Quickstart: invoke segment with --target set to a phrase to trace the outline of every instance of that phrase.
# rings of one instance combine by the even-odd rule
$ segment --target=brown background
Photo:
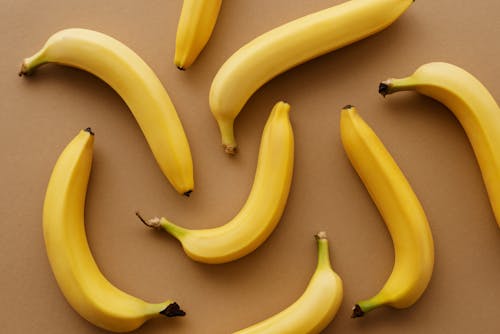
[[[213,37],[196,64],[186,72],[179,72],[173,64],[176,27],[182,0],[58,1],[2,0],[0,23],[2,58],[0,65],[0,110],[2,166],[0,207],[2,227],[0,236],[1,272],[0,333],[104,333],[75,314],[61,295],[49,267],[42,238],[41,211],[47,181],[59,153],[81,128],[91,126],[96,133],[95,156],[86,209],[86,222],[90,246],[105,275],[120,288],[149,301],[175,298],[189,314],[184,319],[157,319],[140,328],[139,333],[230,333],[285,308],[301,294],[315,266],[316,252],[312,234],[325,229],[330,235],[333,267],[343,277],[346,292],[338,315],[324,333],[500,333],[500,232],[492,214],[475,157],[460,125],[446,108],[433,100],[411,93],[401,93],[384,99],[377,94],[378,81],[393,76],[406,76],[423,63],[438,60],[452,62],[470,71],[486,85],[496,99],[500,99],[500,18],[500,3],[496,0],[467,1],[448,0],[432,1],[418,0],[394,25],[373,37],[310,62],[283,74],[263,87],[251,98],[235,123],[241,153],[231,159],[222,152],[217,126],[208,108],[208,92],[211,80],[225,59],[248,40],[284,22],[342,2],[338,0],[229,0],[224,2]],[[133,117],[117,94],[97,78],[78,70],[51,65],[39,70],[35,78],[21,79],[16,75],[22,59],[36,52],[51,34],[68,26],[90,28],[112,35],[139,53],[160,77],[176,106],[190,141],[195,165],[196,190],[189,200],[176,194],[158,168]],[[383,221],[343,152],[339,137],[339,109],[346,104],[355,104],[389,149],[415,189],[427,213],[435,241],[436,254],[434,275],[427,291],[418,303],[408,310],[379,309],[358,320],[349,319],[352,304],[377,292],[391,271],[393,259],[392,243]],[[244,203],[252,182],[262,128],[274,103],[282,98],[290,102],[296,141],[296,163],[291,193],[282,221],[268,241],[252,254],[235,262],[218,266],[195,263],[185,256],[177,242],[164,233],[147,230],[134,216],[135,209],[147,216],[164,215],[181,225],[194,228],[218,226],[230,219]]]

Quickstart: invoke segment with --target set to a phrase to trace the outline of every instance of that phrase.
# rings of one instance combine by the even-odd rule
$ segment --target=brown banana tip
[[[183,195],[187,197],[191,197],[190,196],[193,191],[194,190],[189,190],[183,193]]]
[[[95,134],[90,127],[88,127],[83,130],[83,131],[87,132],[93,136],[95,135]]]
[[[324,231],[320,231],[322,232],[318,232],[315,236],[316,240],[328,239],[327,238],[327,233]]]
[[[343,110],[347,109],[351,109],[355,107],[354,106],[350,104],[347,105],[342,108]]]
[[[353,308],[353,312],[351,316],[351,318],[355,318],[362,317],[365,313],[357,303]]]
[[[23,62],[21,65],[21,67],[18,73],[18,74],[20,77],[25,76],[27,76],[31,73],[26,69],[26,65],[24,61]]]
[[[136,215],[140,220],[143,224],[150,228],[160,228],[161,226],[160,222],[160,218],[155,218],[149,219],[147,220],[142,217],[139,212],[135,212]]]
[[[184,316],[186,315],[186,312],[181,309],[179,305],[175,302],[174,302],[170,304],[165,308],[165,309],[159,312],[161,314],[167,317],[171,317]]]
[[[384,98],[388,93],[389,95],[389,86],[387,82],[381,82],[379,85],[378,90],[379,94],[381,94]]]
[[[181,71],[185,71],[186,69],[184,67],[180,66],[175,66]]]
[[[229,154],[230,155],[235,155],[237,150],[236,147],[229,146],[227,145],[223,145],[223,146],[225,153]]]

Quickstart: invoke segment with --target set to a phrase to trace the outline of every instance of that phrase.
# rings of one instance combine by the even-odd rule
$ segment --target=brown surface
[[[399,21],[374,37],[307,63],[273,80],[254,95],[236,121],[236,129],[241,151],[234,159],[225,155],[219,145],[219,135],[208,106],[208,88],[217,69],[232,52],[255,36],[286,21],[341,2],[337,0],[292,1],[284,0],[225,0],[212,40],[196,64],[187,72],[179,72],[173,64],[175,32],[182,1],[47,1],[3,0],[0,21],[2,60],[0,64],[0,141],[3,158],[0,206],[3,227],[0,238],[1,270],[0,333],[103,333],[73,312],[60,293],[48,265],[42,237],[41,211],[45,188],[54,163],[62,149],[80,129],[91,125],[96,134],[95,157],[86,210],[88,238],[96,259],[106,276],[119,287],[146,300],[158,301],[168,297],[175,298],[189,314],[184,319],[159,319],[145,325],[139,333],[229,333],[281,310],[301,294],[313,270],[316,252],[312,234],[323,229],[330,235],[333,266],[345,282],[345,296],[340,311],[325,333],[500,333],[498,304],[500,297],[500,231],[495,223],[475,158],[463,130],[450,112],[439,103],[417,95],[400,93],[384,100],[377,93],[378,82],[387,77],[409,75],[419,64],[439,59],[460,65],[478,77],[498,100],[500,96],[500,43],[500,2],[493,0],[471,1],[417,1]],[[190,141],[195,165],[196,190],[189,199],[177,195],[161,174],[130,112],[120,98],[105,84],[87,73],[65,67],[47,66],[30,80],[17,78],[19,61],[35,52],[52,32],[74,26],[90,28],[112,35],[136,50],[156,71],[174,101]],[[376,293],[391,271],[393,254],[390,237],[377,211],[344,154],[339,137],[339,109],[347,103],[354,104],[379,135],[409,178],[428,215],[436,245],[435,271],[428,290],[417,304],[409,310],[380,309],[356,320],[349,318],[353,302]],[[282,221],[269,240],[250,256],[230,264],[212,266],[195,263],[186,257],[177,243],[165,233],[146,230],[133,214],[138,209],[147,216],[161,214],[182,225],[192,227],[218,226],[232,217],[243,204],[252,181],[262,127],[274,102],[284,98],[292,104],[292,120],[296,136],[296,166],[289,202]]]

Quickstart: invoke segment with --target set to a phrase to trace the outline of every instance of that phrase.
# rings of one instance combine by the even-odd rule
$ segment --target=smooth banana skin
[[[318,260],[316,269],[306,289],[300,298],[295,301],[292,305],[279,313],[261,322],[255,324],[245,329],[239,330],[233,334],[317,334],[327,327],[329,323],[333,320],[341,304],[343,297],[343,284],[341,278],[332,269],[329,256],[328,241],[324,232],[321,232],[316,235],[318,250]]]
[[[180,241],[187,255],[197,261],[207,263],[225,263],[241,258],[254,250],[267,239],[277,225],[285,208],[290,188],[293,173],[294,157],[294,140],[292,128],[289,118],[290,105],[279,101],[272,110],[263,131],[254,182],[246,202],[238,214],[230,221],[224,225],[215,228],[194,230],[183,228],[163,218],[153,218],[142,222],[151,227],[162,228]]]
[[[407,308],[414,304],[424,292],[431,278],[434,264],[434,246],[431,231],[424,211],[418,199],[404,175],[390,154],[374,132],[359,115],[355,107],[347,106],[341,111],[341,140],[348,157],[382,216],[392,238],[395,256],[395,260],[393,270],[385,284],[375,296],[357,303],[353,309],[353,317],[359,317],[372,310],[383,305],[387,305],[396,308]]]
[[[437,100],[449,108],[461,124],[471,144],[478,162],[496,220],[500,228],[500,109],[497,103],[485,86],[475,77],[458,66],[442,62],[433,62],[422,65],[411,75],[405,78],[384,80],[379,86],[379,92],[384,96],[399,91],[413,90]]]
[[[56,163],[49,181],[46,193],[43,210],[43,231],[47,253],[52,270],[58,284],[63,294],[71,306],[84,318],[95,325],[104,329],[115,332],[126,332],[131,331],[139,327],[146,321],[161,314],[171,317],[184,315],[178,304],[170,300],[154,304],[143,301],[120,290],[109,282],[100,271],[92,255],[87,242],[84,220],[84,210],[87,187],[91,169],[94,137],[90,129],[81,131],[67,146],[62,153]]]
[[[177,29],[175,54],[174,59],[174,64],[181,70],[185,70],[193,64],[209,40],[211,36],[217,20],[222,2],[222,0],[184,0],[182,9]]]
[[[73,28],[59,31],[50,37],[41,50],[31,57],[25,59],[21,67],[20,75],[30,74],[39,66],[46,63],[56,63],[78,68],[91,73],[109,84],[123,99],[129,107],[141,129],[161,170],[176,190],[182,194],[189,195],[194,188],[193,165],[189,144],[176,110],[162,84],[151,68],[132,50],[114,38],[98,32],[85,29]]]
[[[303,17],[276,28],[256,38],[235,52],[220,68],[212,83],[209,96],[209,102],[211,110],[218,124],[222,140],[222,145],[227,153],[234,155],[237,145],[234,135],[233,124],[235,119],[249,98],[263,85],[276,76],[304,62],[367,37],[384,29],[396,20],[412,4],[414,0],[351,0],[341,4]]]

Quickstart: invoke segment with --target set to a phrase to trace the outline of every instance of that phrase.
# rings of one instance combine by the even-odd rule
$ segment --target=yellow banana
[[[386,224],[393,241],[395,256],[394,266],[391,274],[383,287],[374,297],[358,302],[353,310],[353,317],[358,317],[382,305],[386,305],[398,308],[405,308],[414,304],[424,292],[432,276],[434,260],[434,249],[431,231],[423,208],[404,175],[378,137],[359,115],[353,106],[345,106],[341,114],[341,137],[344,148],[354,168],[357,172],[381,214]]]
[[[271,112],[262,135],[258,161],[253,185],[248,198],[242,209],[230,222],[216,228],[196,230],[187,229],[176,225],[164,218],[154,218],[147,221],[140,219],[150,227],[163,228],[174,237],[179,240],[188,256],[197,261],[208,263],[223,263],[235,260],[248,254],[254,250],[267,239],[278,223],[285,208],[292,179],[294,158],[294,144],[293,133],[289,118],[290,105],[283,102],[278,102]]]
[[[247,101],[257,89],[279,74],[295,66],[314,58],[367,37],[387,27],[399,17],[410,5],[415,0],[351,0],[341,4],[303,17],[283,25],[263,34],[245,45],[232,55],[220,68],[212,83],[209,96],[210,108],[218,124],[222,139],[222,145],[227,153],[234,154],[237,144],[234,135],[233,124],[235,119]]]
[[[472,75],[459,67],[448,63],[438,62],[433,62],[422,65],[410,76],[398,79],[389,79],[379,84],[379,92],[384,96],[398,91],[413,90],[440,101],[452,111],[464,129],[474,151],[479,165],[497,223],[500,228],[500,109],[496,101],[482,83]]]
[[[184,315],[177,303],[170,301],[153,304],[143,301],[120,290],[109,282],[100,271],[92,255],[87,242],[84,223],[84,210],[87,187],[91,168],[94,136],[90,129],[81,131],[67,146],[62,153],[56,163],[48,184],[43,210],[43,231],[47,253],[52,270],[58,284],[63,294],[71,306],[85,319],[97,326],[113,332],[124,332],[136,329],[149,319],[163,314],[170,317]]]
[[[74,28],[62,30],[56,33],[49,38],[41,50],[31,57],[25,59],[19,75],[31,74],[41,64],[52,62],[78,68],[89,72],[106,82],[120,95],[129,107],[137,121],[162,171],[177,191],[182,194],[189,195],[194,188],[192,159],[189,144],[180,120],[172,103],[162,84],[151,68],[134,52],[126,46],[112,37],[90,30]]]
[[[184,0],[182,9],[177,29],[175,54],[174,63],[179,69],[184,70],[191,66],[205,46],[210,38],[217,20],[221,5],[222,0]]]
[[[263,321],[253,325],[245,329],[235,332],[235,334],[316,334],[321,332],[334,318],[341,304],[343,296],[343,286],[341,278],[332,269],[329,258],[328,241],[324,232],[321,232],[316,235],[318,250],[318,260],[316,269],[306,289],[300,298],[295,301],[292,305],[279,313]]]

